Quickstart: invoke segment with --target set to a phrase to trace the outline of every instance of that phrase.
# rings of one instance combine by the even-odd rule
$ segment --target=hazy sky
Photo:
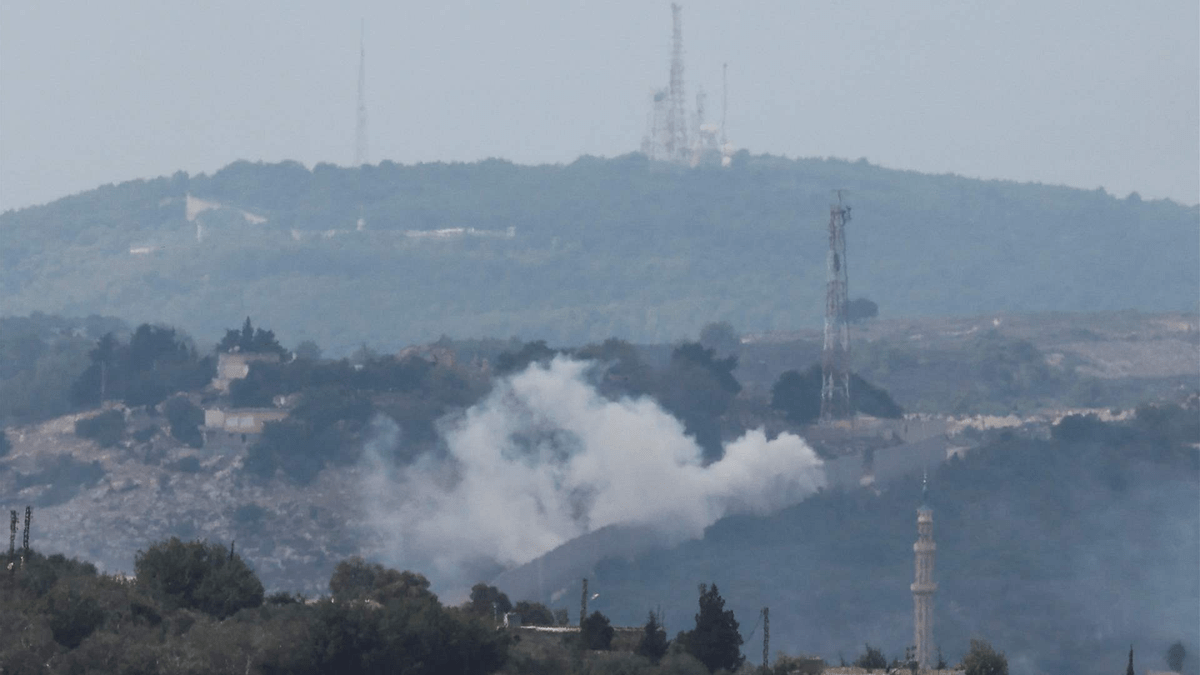
[[[0,0],[0,210],[39,203],[106,183],[175,172],[210,172],[236,159],[347,163],[353,159],[360,17],[366,22],[370,159],[406,162],[504,157],[520,163],[568,162],[581,154],[613,156],[637,149],[645,131],[650,90],[667,82],[670,41],[670,3],[643,0],[488,2],[153,1],[108,3]],[[1046,0],[767,1],[738,3],[700,0],[683,3],[688,99],[702,83],[709,94],[710,120],[720,112],[721,63],[729,62],[728,137],[755,153],[860,158],[893,168],[1060,184],[1200,202],[1200,9],[1196,0],[1054,2]]]

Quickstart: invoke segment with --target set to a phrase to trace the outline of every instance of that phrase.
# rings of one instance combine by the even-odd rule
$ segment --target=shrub
[[[170,424],[171,436],[184,443],[195,448],[203,447],[203,436],[199,428],[204,422],[204,414],[203,410],[191,402],[186,396],[178,395],[167,400],[163,405],[163,410]]]
[[[117,444],[124,435],[126,426],[124,413],[119,410],[109,410],[88,418],[78,420],[75,425],[75,434],[80,437],[94,440],[101,447],[111,447]]]
[[[869,671],[878,668],[882,669],[887,668],[888,664],[885,656],[881,650],[872,646],[868,643],[864,645],[864,653],[859,656],[854,663],[855,667],[863,668]]]
[[[45,597],[45,612],[48,618],[48,624],[56,642],[70,649],[76,647],[104,622],[104,613],[99,604],[94,598],[81,595],[77,590],[69,586],[65,588],[60,587]]]

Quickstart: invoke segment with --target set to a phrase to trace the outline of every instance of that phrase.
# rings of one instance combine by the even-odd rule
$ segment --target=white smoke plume
[[[725,515],[738,512],[771,512],[799,501],[825,484],[821,462],[801,437],[787,433],[768,441],[761,430],[751,431],[725,447],[724,459],[704,467],[700,448],[685,432],[682,424],[649,398],[606,400],[586,380],[589,363],[558,356],[549,365],[531,365],[527,370],[498,382],[488,397],[442,427],[447,456],[424,456],[403,469],[391,469],[381,457],[403,437],[391,420],[376,420],[374,439],[367,445],[368,477],[363,497],[390,564],[432,564],[434,576],[459,576],[464,566],[488,559],[507,567],[525,563],[582,534],[612,524],[648,525],[673,541],[702,535],[703,529]]]

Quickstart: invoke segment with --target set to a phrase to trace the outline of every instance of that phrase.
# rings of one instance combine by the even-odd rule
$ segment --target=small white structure
[[[248,374],[251,364],[255,362],[263,362],[276,363],[280,361],[280,356],[274,353],[233,352],[227,353],[223,352],[218,355],[217,373],[212,382],[213,387],[222,392],[228,392],[233,380],[245,378]]]
[[[218,408],[204,410],[205,418],[204,426],[206,431],[222,431],[233,434],[256,434],[261,433],[266,422],[281,421],[287,417],[288,411],[284,409],[270,408],[245,408],[226,411]]]

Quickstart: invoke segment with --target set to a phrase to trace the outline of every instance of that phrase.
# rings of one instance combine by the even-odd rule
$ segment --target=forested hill
[[[519,166],[496,159],[472,164],[377,165],[355,169],[321,165],[234,163],[213,174],[131,181],[0,216],[0,314],[44,312],[117,315],[134,322],[155,319],[208,336],[249,313],[284,334],[317,341],[330,353],[348,352],[364,340],[390,347],[452,335],[539,336],[556,343],[583,343],[615,335],[638,341],[663,341],[694,333],[708,321],[727,320],[743,332],[818,325],[823,307],[827,218],[832,188],[844,188],[854,212],[847,232],[851,295],[874,299],[885,316],[1052,310],[1194,310],[1200,281],[1200,208],[1094,191],[888,170],[860,162],[739,155],[729,168],[665,166],[635,154],[608,160],[586,157],[566,166]]]

